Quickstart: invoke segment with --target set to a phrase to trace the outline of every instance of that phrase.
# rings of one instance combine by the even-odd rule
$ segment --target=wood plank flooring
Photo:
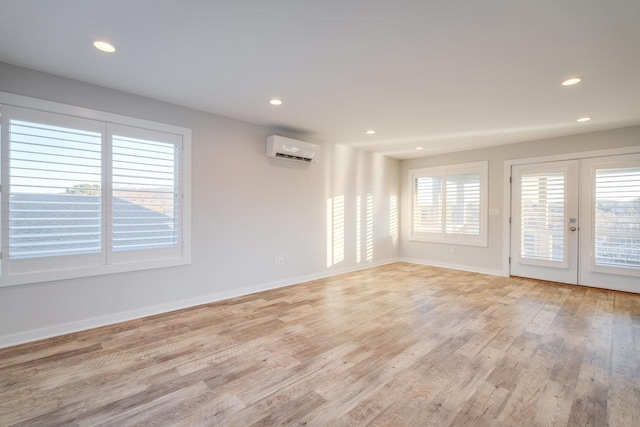
[[[640,295],[514,278],[505,278],[399,263],[371,269],[0,350],[0,426],[21,425],[197,426],[204,425],[255,426],[291,425],[322,426],[526,426],[640,426]]]

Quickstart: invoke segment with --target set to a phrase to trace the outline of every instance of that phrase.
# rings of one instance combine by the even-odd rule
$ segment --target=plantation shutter
[[[535,173],[522,175],[521,182],[521,258],[560,262],[564,262],[565,256],[565,173]]]
[[[640,269],[640,166],[623,168],[597,169],[595,175],[595,262],[597,266]]]
[[[102,250],[102,141],[103,125],[93,121],[9,107],[4,107],[3,112],[9,114],[7,138],[8,142],[5,146],[6,165],[8,169],[8,198],[4,199],[8,206],[8,237],[2,245],[12,260],[87,254],[99,254]]]
[[[420,233],[428,233],[441,234],[443,222],[442,213],[442,176],[424,176],[414,178],[413,232],[417,234]]]
[[[112,247],[114,252],[178,248],[180,241],[180,228],[179,206],[181,199],[178,176],[178,164],[181,140],[178,136],[122,126],[118,126],[111,132],[112,150]]]
[[[481,177],[479,173],[464,173],[447,175],[446,180],[446,234],[480,235],[480,221],[481,193],[480,189]]]

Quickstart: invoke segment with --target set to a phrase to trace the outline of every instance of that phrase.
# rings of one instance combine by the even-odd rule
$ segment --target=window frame
[[[488,160],[470,163],[449,165],[408,170],[410,200],[409,221],[410,227],[408,241],[453,244],[457,245],[487,247],[488,243]],[[480,177],[480,191],[479,236],[446,232],[447,226],[446,204],[447,194],[447,176],[464,174],[467,173],[478,173]],[[415,203],[416,194],[415,189],[415,179],[425,177],[437,177],[441,178],[442,198],[440,210],[441,220],[440,233],[422,233],[418,234],[414,231]]]
[[[8,143],[9,131],[7,114],[2,114],[0,161],[2,201],[0,212],[0,239],[2,243],[2,251],[0,255],[0,287],[19,285],[134,271],[186,265],[191,264],[191,129],[122,115],[2,92],[0,92],[0,107],[18,108],[35,111],[35,114],[51,114],[69,117],[71,122],[78,119],[104,124],[102,136],[103,194],[102,220],[103,238],[99,264],[86,265],[83,255],[68,255],[25,259],[33,266],[12,273],[12,264],[22,260],[11,260],[3,259],[2,254],[8,254],[8,223],[9,195],[3,186],[8,179],[9,174]],[[112,133],[108,131],[110,125],[114,130],[120,126],[171,135],[181,139],[176,162],[178,181],[180,232],[176,250],[153,249],[138,251],[124,251],[130,256],[112,257],[116,252],[106,249],[111,243],[111,235],[106,234],[106,224],[111,221],[111,143],[109,139]]]

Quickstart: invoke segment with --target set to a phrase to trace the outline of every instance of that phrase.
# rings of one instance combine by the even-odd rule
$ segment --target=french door
[[[578,208],[579,162],[575,160],[514,166],[512,170],[512,242],[511,271],[512,275],[573,284],[578,284]]]
[[[512,275],[566,283],[592,286],[640,293],[640,154],[626,155],[512,166],[511,269]]]

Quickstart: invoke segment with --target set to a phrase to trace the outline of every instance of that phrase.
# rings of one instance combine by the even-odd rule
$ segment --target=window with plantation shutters
[[[412,170],[410,174],[412,197],[411,222],[411,240],[453,243],[464,245],[485,246],[487,241],[486,226],[488,161],[478,163]]]
[[[595,169],[595,197],[594,258],[596,266],[632,269],[640,269],[640,165],[631,167],[599,169]]]
[[[186,129],[157,124],[158,129],[165,127],[176,132],[152,129],[156,124],[123,117],[123,121],[139,122],[146,127],[140,127],[18,107],[1,105],[2,131],[2,240],[0,285],[9,285],[184,264],[189,262],[189,247],[185,248],[185,235],[189,236],[189,224],[185,220],[184,178],[185,174],[185,140],[190,134]]]

